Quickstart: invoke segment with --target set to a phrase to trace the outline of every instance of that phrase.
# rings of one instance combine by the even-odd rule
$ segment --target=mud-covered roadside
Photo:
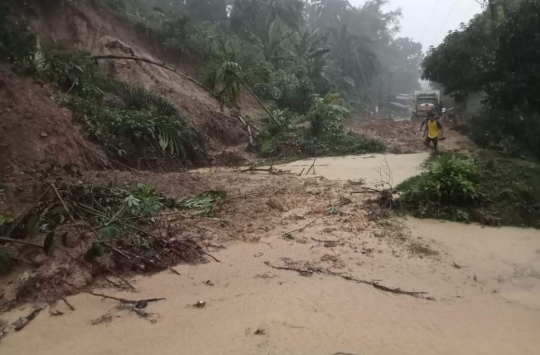
[[[193,196],[210,189],[218,190],[227,187],[231,195],[216,208],[217,217],[179,216],[183,235],[188,235],[219,261],[206,257],[198,263],[178,265],[171,269],[150,277],[123,275],[136,291],[116,286],[98,277],[87,290],[95,295],[82,293],[67,299],[74,311],[63,302],[27,304],[1,316],[8,326],[31,313],[35,307],[46,307],[22,331],[10,331],[0,345],[6,354],[41,352],[45,354],[72,352],[86,354],[114,352],[120,354],[143,354],[153,350],[165,354],[187,353],[322,354],[375,352],[381,354],[447,354],[449,349],[457,353],[491,354],[532,354],[538,346],[539,305],[536,301],[539,240],[538,231],[507,228],[495,229],[449,223],[380,218],[370,206],[376,194],[366,193],[359,181],[332,181],[322,177],[300,177],[290,174],[246,173],[213,170],[202,173],[174,174],[149,174],[113,173],[120,184],[142,181],[153,184],[162,193]],[[140,309],[116,299],[137,300],[163,298]],[[95,182],[110,180],[111,174],[93,174],[86,179]],[[120,284],[119,279],[109,275],[114,282]],[[100,295],[117,298],[104,300]],[[401,290],[404,294],[388,291]]]

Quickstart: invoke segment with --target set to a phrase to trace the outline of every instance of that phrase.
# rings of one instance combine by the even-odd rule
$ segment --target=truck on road
[[[423,119],[428,116],[428,112],[439,113],[442,107],[441,100],[441,95],[439,90],[425,90],[423,91],[415,91],[413,98],[413,110],[412,119],[415,120],[419,119]]]

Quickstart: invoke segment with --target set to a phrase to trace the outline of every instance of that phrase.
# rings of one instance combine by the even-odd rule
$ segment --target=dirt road
[[[77,308],[74,313],[61,303],[56,308],[66,314],[56,317],[43,312],[21,332],[9,334],[0,344],[1,354],[149,354],[337,354],[504,354],[535,355],[540,347],[540,231],[506,228],[494,229],[462,224],[396,219],[373,221],[367,215],[365,194],[352,194],[358,187],[351,183],[320,178],[222,172],[210,172],[192,176],[201,183],[207,179],[212,188],[227,187],[240,193],[222,213],[222,220],[208,220],[197,228],[207,230],[206,244],[221,263],[210,260],[205,264],[176,266],[179,276],[168,271],[151,277],[137,277],[133,282],[139,293],[120,292],[110,288],[96,291],[132,299],[166,297],[164,301],[150,304],[145,312],[155,313],[145,320],[132,311],[117,309],[118,302],[81,294],[68,299]],[[340,276],[351,277],[406,291],[425,292],[418,298],[347,280]],[[1,317],[10,322],[31,311],[30,305]],[[171,189],[182,176],[169,174],[167,186]],[[283,204],[283,208],[270,207],[273,196]],[[332,171],[332,163],[342,164],[343,160],[328,161],[327,171]],[[303,270],[308,272],[276,269],[272,266]],[[192,306],[200,301],[206,304],[201,308]]]
[[[411,153],[429,151],[423,144],[422,132],[420,130],[420,122],[411,122],[410,120],[396,121],[385,119],[373,119],[367,120],[355,119],[351,119],[344,122],[344,126],[349,130],[357,133],[367,135],[384,141],[387,146],[389,151],[393,153]],[[444,127],[446,140],[440,142],[439,147],[440,151],[447,152],[463,152],[470,151],[475,149],[474,144],[465,136],[453,130],[448,127]]]

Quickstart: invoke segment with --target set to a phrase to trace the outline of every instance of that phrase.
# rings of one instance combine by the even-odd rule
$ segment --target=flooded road
[[[399,155],[389,154],[385,155],[381,154],[372,154],[360,156],[332,157],[317,158],[315,162],[315,174],[313,174],[313,168],[306,176],[310,177],[315,176],[323,176],[328,179],[333,180],[357,180],[362,179],[369,185],[378,185],[381,179],[386,180],[395,186],[407,179],[421,173],[423,169],[422,165],[429,157],[429,153],[416,153]],[[313,164],[314,159],[305,159],[276,167],[297,174],[301,173],[306,174]]]
[[[131,299],[163,297],[167,300],[150,304],[145,311],[154,314],[147,320],[133,312],[117,309],[118,302],[82,294],[68,298],[77,310],[72,312],[61,302],[56,308],[66,314],[55,317],[44,311],[22,331],[9,334],[0,344],[1,355],[37,354],[114,355],[183,354],[329,355],[340,353],[356,354],[401,355],[536,355],[540,345],[540,230],[512,228],[493,228],[430,220],[395,220],[393,225],[374,226],[366,217],[361,204],[350,203],[339,216],[329,214],[325,203],[322,212],[317,212],[316,201],[334,199],[343,194],[338,181],[363,178],[369,183],[379,178],[377,168],[391,166],[394,185],[419,172],[427,154],[397,155],[317,159],[316,173],[336,182],[305,178],[300,185],[310,190],[308,200],[298,200],[298,191],[285,192],[279,199],[288,203],[289,211],[278,214],[280,219],[274,229],[250,234],[255,237],[251,243],[236,241],[227,242],[224,249],[213,254],[222,262],[175,266],[180,276],[166,271],[150,277],[137,276],[132,282],[139,291],[135,293],[107,289],[95,291]],[[348,281],[334,275],[323,274],[325,270],[409,291],[424,292],[431,299],[421,299],[385,292],[368,285]],[[274,181],[266,190],[276,192],[296,177],[253,174],[255,184]],[[320,268],[321,272],[308,275],[289,270],[277,270],[268,265]],[[312,164],[312,160],[288,164],[282,167],[298,173]],[[1,317],[10,322],[30,311],[29,305]],[[262,212],[248,217],[255,226],[271,210],[257,206]],[[429,252],[411,253],[410,247],[419,245]],[[205,302],[203,309],[192,306],[199,301]],[[283,237],[290,230],[292,239]],[[217,229],[216,234],[227,234]]]

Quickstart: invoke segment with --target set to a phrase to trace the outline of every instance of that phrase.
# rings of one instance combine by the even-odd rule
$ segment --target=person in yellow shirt
[[[440,122],[435,118],[435,114],[431,111],[428,115],[428,118],[424,132],[424,137],[426,137],[424,143],[426,146],[430,146],[430,143],[433,143],[434,150],[438,152],[438,145],[439,137],[444,135],[444,131],[442,126]]]

